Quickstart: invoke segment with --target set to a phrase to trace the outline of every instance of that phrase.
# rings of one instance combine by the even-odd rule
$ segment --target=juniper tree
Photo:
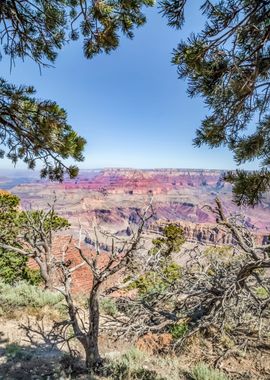
[[[105,231],[99,230],[94,226],[93,232],[94,232],[95,250],[94,251],[88,247],[83,247],[82,240],[82,235],[89,235],[90,231],[84,231],[80,228],[79,239],[75,247],[78,254],[79,262],[69,260],[67,254],[73,239],[72,235],[67,244],[63,245],[61,259],[58,260],[57,266],[61,274],[61,285],[57,288],[64,296],[67,306],[69,318],[61,323],[56,325],[60,329],[65,341],[68,342],[72,339],[76,338],[82,345],[85,353],[86,367],[90,370],[97,370],[101,362],[99,347],[100,319],[100,301],[102,297],[109,292],[114,291],[109,285],[114,276],[120,280],[126,270],[133,266],[133,264],[137,257],[142,255],[145,250],[145,242],[143,238],[144,231],[149,221],[153,216],[153,210],[151,204],[144,208],[141,214],[138,214],[138,224],[134,229],[130,226],[132,233],[126,240]],[[73,273],[83,266],[89,270],[85,272],[85,280],[91,284],[87,296],[87,311],[85,314],[86,318],[82,315],[82,311],[78,306],[72,288],[74,278]],[[110,250],[104,255],[99,237],[100,236],[111,239]],[[67,338],[68,327],[72,327],[73,334]]]
[[[38,273],[27,266],[27,257],[21,255],[8,249],[3,249],[0,245],[0,280],[6,283],[12,284],[18,281],[23,280],[27,281],[31,283],[35,283],[39,281]],[[4,243],[7,245],[12,245],[17,248],[21,246],[15,241],[18,233],[18,223],[19,205],[20,201],[18,197],[5,191],[0,191],[0,242]]]
[[[227,180],[233,182],[235,199],[238,204],[245,203],[253,205],[259,201],[264,193],[270,189],[270,114],[268,109],[270,102],[270,0],[233,0],[211,1],[201,1],[201,11],[208,18],[201,32],[191,35],[186,41],[182,41],[174,51],[173,62],[178,68],[179,77],[188,79],[188,94],[192,97],[198,95],[202,96],[209,110],[209,114],[205,118],[197,132],[194,143],[197,147],[206,144],[211,147],[227,146],[233,153],[238,165],[256,159],[260,160],[261,170],[254,172],[237,171],[226,175]],[[168,19],[168,23],[172,28],[180,29],[184,22],[184,13],[187,0],[167,0],[160,1],[161,11]]]
[[[59,50],[70,40],[78,39],[81,35],[83,39],[83,50],[86,58],[90,58],[102,52],[109,53],[118,47],[121,33],[131,39],[134,28],[143,25],[146,20],[141,7],[153,5],[154,0],[120,0],[116,1],[80,0],[32,0],[5,0],[0,2],[0,60],[4,54],[9,57],[12,66],[16,59],[30,58],[40,66],[47,66],[55,62]],[[83,158],[82,152],[86,141],[81,137],[68,125],[66,112],[53,101],[42,101],[33,97],[34,91],[33,87],[16,87],[0,79],[0,143],[3,148],[0,152],[1,157],[6,155],[14,164],[19,160],[26,162],[30,168],[34,168],[37,160],[43,162],[42,176],[54,180],[62,180],[66,172],[72,177],[76,176],[79,169],[75,166],[66,166],[63,160],[70,157],[80,162]]]
[[[69,227],[69,224],[67,220],[57,215],[54,208],[54,202],[47,211],[41,210],[36,210],[24,211],[19,209],[20,200],[17,196],[4,192],[0,192],[0,277],[3,281],[11,283],[21,280],[26,280],[33,283],[42,278],[45,288],[52,289],[56,270],[54,246],[55,238],[55,234]],[[28,263],[29,258],[35,261],[40,271],[30,270]]]

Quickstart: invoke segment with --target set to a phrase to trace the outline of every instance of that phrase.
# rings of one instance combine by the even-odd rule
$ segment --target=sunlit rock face
[[[101,224],[111,231],[124,234],[128,231],[129,223],[135,223],[139,220],[137,213],[152,199],[153,206],[155,213],[152,223],[165,223],[169,221],[180,223],[184,226],[188,238],[192,240],[200,240],[211,241],[215,240],[215,234],[212,230],[215,226],[215,217],[204,205],[214,205],[214,200],[217,195],[222,199],[224,206],[228,213],[242,213],[248,226],[252,228],[261,236],[266,236],[270,234],[270,198],[268,194],[262,203],[253,209],[249,208],[237,208],[231,200],[231,186],[221,180],[223,172],[214,170],[159,169],[154,170],[107,169],[103,170],[88,170],[82,171],[76,180],[67,180],[62,183],[53,183],[36,179],[17,182],[16,186],[12,186],[10,190],[21,197],[23,208],[37,208],[46,207],[56,194],[57,201],[57,211],[68,218],[72,224],[73,233],[77,233],[79,222],[86,228],[94,221]]]

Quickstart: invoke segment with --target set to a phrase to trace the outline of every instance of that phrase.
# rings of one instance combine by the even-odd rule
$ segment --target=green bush
[[[108,315],[113,317],[117,315],[118,311],[117,306],[114,299],[110,298],[103,298],[100,302],[100,309],[102,314]]]
[[[59,303],[63,298],[61,294],[48,291],[33,285],[31,285],[25,282],[20,282],[13,286],[0,282],[0,302],[2,309],[10,308],[23,307],[29,306],[36,308],[40,308],[47,305],[53,306]]]
[[[154,271],[150,271],[141,276],[129,286],[129,289],[138,289],[140,295],[144,296],[149,293],[156,292],[162,292],[178,279],[181,277],[182,267],[175,263],[171,263],[165,266],[161,269],[161,273]]]
[[[191,378],[194,380],[228,380],[228,377],[222,372],[218,370],[210,368],[205,364],[203,363],[198,363],[194,368],[191,374]]]
[[[28,258],[16,253],[0,249],[0,281],[4,282],[8,284],[14,284],[19,281],[25,281],[32,285],[36,285],[40,284],[42,280],[40,275],[40,271],[31,269],[28,266]]]
[[[5,355],[6,353],[7,358],[12,359],[16,357],[20,356],[21,351],[21,347],[15,343],[14,343],[7,345],[5,351]]]
[[[174,339],[176,340],[181,338],[188,332],[189,328],[188,329],[188,324],[184,322],[173,325],[170,329],[170,332],[173,338]]]
[[[109,365],[108,371],[110,376],[113,380],[167,380],[159,376],[156,371],[147,368],[143,368],[143,365],[147,357],[145,353],[135,348],[131,348],[129,351],[116,360],[111,362]]]
[[[153,240],[152,243],[153,243],[153,247],[151,251],[149,253],[155,254],[159,251],[161,250],[162,254],[162,256],[167,257],[169,257],[174,251],[175,253],[179,252],[182,246],[185,242],[186,241],[183,228],[177,225],[173,224],[168,224],[168,225],[164,227],[162,232],[163,236]]]
[[[19,219],[20,214],[19,207],[20,199],[16,196],[5,191],[0,190],[0,242],[15,247],[20,248],[20,244],[17,242],[17,238],[20,224]],[[19,281],[24,280],[32,284],[38,284],[41,280],[39,271],[31,270],[28,266],[28,258],[19,254],[0,248],[0,281],[11,284]]]
[[[123,354],[119,360],[120,361],[130,367],[130,366],[135,367],[139,365],[145,360],[146,356],[146,354],[135,347],[131,347],[127,352]]]
[[[67,220],[59,216],[52,210],[49,212],[41,210],[21,211],[19,207],[20,199],[16,196],[7,192],[0,190],[0,243],[10,247],[6,249],[0,247],[0,281],[10,284],[14,284],[19,281],[26,281],[33,285],[38,285],[41,281],[40,271],[36,270],[31,270],[28,266],[28,258],[14,251],[13,248],[25,248],[29,243],[28,239],[20,238],[19,237],[31,235],[33,233],[38,240],[42,240],[40,236],[37,237],[35,230],[35,226],[39,226],[42,220],[42,227],[48,239],[52,231],[57,232],[70,226]],[[39,242],[32,238],[37,243]]]
[[[256,295],[260,298],[265,299],[269,297],[269,293],[267,289],[263,287],[257,287],[256,290]]]
[[[33,350],[32,348],[28,346],[20,346],[19,344],[15,343],[10,343],[12,344],[8,344],[5,348],[5,355],[8,361],[15,361],[13,360],[20,361],[30,361],[33,357],[35,355]]]

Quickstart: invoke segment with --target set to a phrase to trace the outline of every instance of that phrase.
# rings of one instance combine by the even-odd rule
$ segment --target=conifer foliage
[[[0,156],[9,158],[15,165],[18,160],[22,160],[27,164],[30,169],[34,169],[37,159],[44,163],[41,172],[41,177],[47,177],[52,180],[62,180],[65,172],[72,178],[76,176],[79,169],[75,166],[66,166],[63,160],[69,157],[81,162],[83,159],[82,151],[85,144],[85,140],[77,134],[67,122],[67,115],[65,111],[58,106],[55,102],[38,100],[33,97],[34,91],[33,87],[26,87],[22,86],[18,87],[9,84],[5,81],[0,79],[0,142],[4,149],[0,149]]]
[[[208,1],[201,2],[201,11],[206,17],[206,23],[201,33],[191,34],[187,41],[182,41],[174,51],[173,62],[178,68],[179,77],[187,79],[188,83],[188,94],[192,97],[198,95],[202,96],[210,112],[202,122],[202,126],[198,129],[194,143],[197,147],[206,144],[211,147],[227,146],[233,153],[238,165],[259,158],[261,165],[261,170],[257,172],[250,172],[239,171],[227,174],[227,179],[234,184],[234,195],[238,204],[247,203],[253,205],[260,200],[264,192],[270,189],[270,116],[269,112],[270,94],[270,1],[264,0],[234,0]],[[160,2],[163,15],[167,17],[169,26],[180,29],[184,22],[184,13],[188,0],[169,0]]]
[[[116,1],[84,0],[32,0],[2,0],[0,4],[0,60],[4,55],[9,57],[12,66],[15,60],[28,58],[33,60],[41,67],[47,66],[55,62],[59,50],[68,42],[82,37],[84,54],[86,58],[90,58],[102,52],[109,53],[118,47],[121,34],[129,38],[133,38],[133,29],[144,24],[146,20],[142,10],[143,6],[150,6],[154,5],[154,0],[120,0]],[[37,161],[41,161],[43,165],[41,176],[54,180],[62,180],[66,172],[71,178],[77,175],[78,170],[77,166],[67,166],[63,161],[69,157],[77,161],[83,160],[83,151],[86,141],[75,132],[67,122],[66,112],[54,102],[49,100],[41,101],[33,96],[35,92],[32,87],[16,87],[0,79],[0,143],[2,147],[0,153],[1,157],[7,156],[14,163],[22,159],[30,168],[34,168]]]
[[[31,283],[36,283],[40,280],[38,273],[27,266],[27,258],[17,253],[0,247],[0,281],[11,284],[23,280],[25,280]],[[19,230],[19,223],[18,219],[19,211],[19,205],[20,201],[18,197],[10,193],[4,191],[0,191],[0,242],[4,242],[5,244],[12,245],[17,248],[21,246],[15,241]]]

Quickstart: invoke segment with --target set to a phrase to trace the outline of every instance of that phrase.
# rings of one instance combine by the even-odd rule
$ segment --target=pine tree
[[[227,146],[233,153],[237,164],[242,164],[246,162],[258,159],[261,165],[261,171],[249,172],[240,170],[227,174],[224,178],[234,184],[234,195],[237,203],[255,205],[270,188],[270,114],[268,109],[270,102],[270,1],[262,0],[234,0],[208,1],[202,2],[201,11],[207,17],[207,21],[200,33],[192,34],[186,41],[182,41],[174,51],[173,62],[178,68],[179,77],[188,80],[188,93],[191,97],[201,95],[209,111],[197,133],[194,143],[197,147],[206,144],[211,147]],[[168,24],[172,27],[180,29],[184,22],[184,13],[187,0],[160,1],[163,15],[168,18]]]
[[[109,53],[118,47],[121,33],[127,37],[132,39],[134,28],[143,25],[146,20],[142,10],[142,6],[150,6],[154,5],[154,0],[120,0],[116,1],[80,0],[35,0],[31,1],[5,0],[0,2],[0,58],[4,55],[9,56],[12,67],[16,59],[30,58],[41,67],[45,67],[55,62],[59,50],[71,40],[79,39],[80,34],[83,38],[83,50],[86,58],[90,58],[102,52]],[[54,180],[63,180],[65,172],[71,177],[77,176],[78,170],[76,166],[65,166],[64,159],[71,158],[77,161],[83,160],[82,154],[86,141],[81,137],[68,125],[66,112],[54,102],[49,100],[43,101],[37,99],[33,96],[35,92],[32,87],[16,87],[0,79],[0,143],[2,147],[0,151],[0,156],[10,158],[14,164],[19,160],[23,160],[32,170],[35,166],[37,161],[41,161],[43,165],[41,176]]]
[[[62,180],[66,171],[72,179],[78,174],[78,168],[75,166],[66,166],[63,160],[69,157],[81,162],[83,159],[82,151],[85,144],[85,140],[77,134],[67,122],[67,115],[65,111],[58,106],[55,102],[49,101],[41,101],[33,97],[34,91],[33,87],[17,87],[9,84],[5,81],[0,79],[0,136],[2,148],[0,151],[0,157],[8,157],[15,165],[18,160],[22,160],[27,164],[30,169],[34,169],[37,159],[44,163],[41,172],[41,177],[47,177],[52,180]]]

